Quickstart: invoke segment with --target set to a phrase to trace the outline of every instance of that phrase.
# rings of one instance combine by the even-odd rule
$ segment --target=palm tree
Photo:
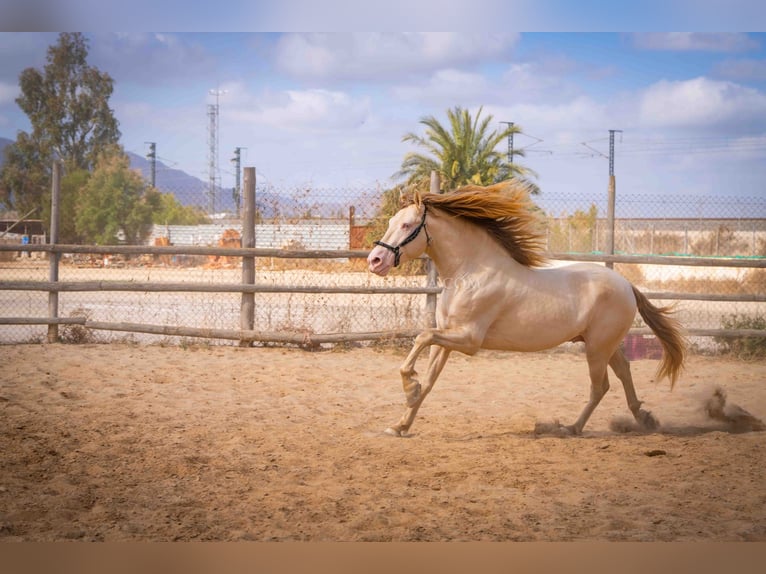
[[[447,110],[449,129],[432,116],[425,116],[418,122],[426,126],[425,137],[411,132],[403,135],[402,142],[411,142],[428,151],[429,155],[413,152],[407,153],[396,177],[407,177],[407,184],[427,188],[432,170],[439,173],[443,189],[452,190],[467,184],[488,185],[512,178],[522,178],[529,185],[532,193],[538,193],[540,188],[528,181],[527,177],[536,175],[530,170],[513,162],[509,163],[506,155],[495,150],[511,134],[520,133],[520,128],[514,124],[501,131],[488,131],[493,118],[490,114],[481,121],[482,106],[474,119],[466,108],[457,107]],[[523,156],[523,150],[514,150],[514,155]]]

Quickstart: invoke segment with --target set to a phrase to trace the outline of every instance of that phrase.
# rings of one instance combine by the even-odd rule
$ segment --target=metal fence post
[[[56,159],[53,163],[52,179],[51,200],[50,245],[56,245],[59,240],[60,200],[61,184],[62,162]],[[51,251],[49,259],[49,280],[51,283],[58,282],[59,274],[59,266],[60,254],[55,251]],[[59,295],[58,291],[49,291],[48,296],[48,315],[50,319],[58,320]],[[58,342],[59,336],[58,323],[48,323],[47,342],[54,343]]]
[[[245,167],[243,192],[244,206],[242,218],[242,248],[255,248],[255,192],[256,176],[254,167]],[[254,330],[254,314],[255,308],[254,301],[255,293],[242,293],[240,317],[240,329],[245,330]],[[255,257],[245,255],[242,259],[242,284],[253,285],[255,281]],[[239,346],[247,347],[252,345],[252,341],[242,339]]]

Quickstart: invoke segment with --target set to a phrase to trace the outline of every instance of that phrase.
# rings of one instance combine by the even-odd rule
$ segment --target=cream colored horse
[[[600,265],[578,264],[557,268],[544,268],[541,235],[525,188],[507,182],[489,187],[468,186],[449,194],[426,194],[400,210],[390,220],[387,232],[367,256],[370,271],[384,277],[393,266],[427,253],[435,263],[444,288],[437,305],[436,326],[420,333],[400,370],[408,408],[399,422],[385,432],[402,437],[410,428],[421,405],[435,383],[452,351],[473,355],[480,349],[535,351],[551,348],[568,341],[584,341],[591,384],[590,398],[576,422],[562,429],[578,435],[609,387],[607,366],[611,367],[623,385],[629,407],[637,422],[645,429],[657,428],[657,420],[641,407],[633,385],[629,364],[620,347],[638,311],[648,326],[656,333],[664,349],[657,376],[668,376],[674,385],[684,360],[685,342],[676,320],[668,316],[669,309],[655,307],[621,275]],[[417,380],[415,369],[417,358],[426,347],[430,347],[430,357],[423,387]]]

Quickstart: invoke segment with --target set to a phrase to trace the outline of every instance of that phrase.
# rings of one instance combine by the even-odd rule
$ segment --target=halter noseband
[[[422,218],[420,223],[399,245],[395,247],[380,241],[375,241],[374,244],[385,248],[391,251],[394,255],[394,267],[398,267],[401,255],[400,250],[401,248],[415,240],[420,233],[421,229],[425,230],[427,240],[427,244],[430,244],[430,236],[428,235],[428,231],[426,227],[426,216],[427,210],[424,204]]]

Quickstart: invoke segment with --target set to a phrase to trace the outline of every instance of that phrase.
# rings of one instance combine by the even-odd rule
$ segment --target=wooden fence
[[[297,344],[315,344],[411,337],[418,331],[402,330],[375,332],[314,334],[262,331],[254,327],[254,294],[259,293],[414,294],[435,300],[442,288],[435,284],[421,287],[330,286],[258,284],[245,263],[260,257],[313,259],[365,258],[368,251],[352,250],[345,251],[283,250],[253,248],[114,246],[108,248],[108,253],[130,255],[196,255],[238,257],[243,259],[243,279],[241,283],[216,284],[189,282],[83,281],[59,281],[57,270],[50,273],[52,279],[48,281],[0,281],[0,290],[21,291],[43,291],[56,300],[54,305],[49,304],[49,317],[0,317],[0,324],[49,325],[48,341],[57,341],[59,324],[80,324],[91,329],[136,332],[163,335],[238,340],[245,344],[252,341]],[[216,329],[132,323],[107,323],[78,317],[58,318],[58,294],[62,292],[102,292],[198,292],[243,294],[239,329]],[[614,256],[553,253],[549,256],[554,260],[610,263],[752,268],[766,268],[766,260],[734,259],[707,259],[680,257]],[[736,294],[714,295],[710,294],[648,291],[644,294],[652,300],[691,300],[715,302],[766,302],[766,295],[752,294]],[[24,245],[24,250],[50,253],[50,264],[58,266],[61,253],[104,253],[104,246],[58,245]],[[688,334],[694,336],[766,336],[766,331],[751,329],[689,329]],[[631,334],[649,334],[648,328],[633,328]],[[18,250],[18,246],[0,245],[0,251]],[[428,310],[433,318],[435,304]]]
[[[78,324],[91,329],[146,333],[160,335],[237,340],[244,346],[256,341],[301,345],[412,337],[419,331],[411,329],[355,333],[308,334],[300,332],[278,332],[258,330],[254,323],[255,293],[413,294],[425,296],[429,323],[435,324],[436,298],[441,291],[431,265],[427,285],[422,287],[386,287],[263,285],[255,282],[255,258],[268,257],[276,258],[313,259],[365,258],[368,251],[354,250],[338,251],[261,249],[254,247],[255,168],[245,168],[242,248],[186,246],[96,246],[57,244],[58,183],[60,179],[60,169],[56,163],[54,171],[52,210],[51,244],[42,245],[0,245],[0,251],[48,252],[49,256],[49,281],[0,281],[0,290],[48,292],[48,317],[0,317],[0,325],[48,325],[48,342],[58,341],[58,326],[64,324]],[[58,296],[60,292],[92,292],[96,291],[241,293],[240,329],[216,329],[136,323],[91,321],[83,317],[60,318],[58,312]],[[58,281],[60,254],[94,254],[105,253],[128,255],[191,255],[235,257],[242,259],[242,282],[236,284],[94,281],[66,282]],[[615,263],[713,267],[766,268],[766,259],[700,258],[552,253],[548,255],[552,260],[601,262],[611,266]],[[646,297],[653,299],[740,302],[766,302],[766,295],[752,294],[713,295],[693,293],[645,292]],[[688,335],[725,337],[766,336],[766,330],[750,329],[688,329]],[[631,334],[650,334],[649,328],[633,328]]]

